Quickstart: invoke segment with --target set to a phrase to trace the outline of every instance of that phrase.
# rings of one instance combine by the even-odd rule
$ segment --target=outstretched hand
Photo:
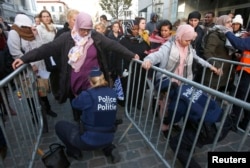
[[[12,64],[12,68],[15,69],[22,65],[24,62],[20,59],[15,59],[13,63]]]
[[[212,66],[211,68],[211,72],[212,70],[216,75],[221,76],[223,75],[223,71],[222,68],[218,68],[218,70],[216,67]]]
[[[139,60],[140,58],[138,54],[135,54],[134,58],[133,59]]]

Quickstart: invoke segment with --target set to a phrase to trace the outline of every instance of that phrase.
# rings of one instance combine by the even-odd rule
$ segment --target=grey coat
[[[174,73],[176,68],[179,64],[180,57],[178,48],[177,48],[174,37],[172,37],[172,38],[163,44],[158,51],[155,52],[150,54],[146,57],[145,56],[144,60],[148,60],[154,65],[160,63],[159,67],[166,70]],[[193,59],[197,60],[198,63],[205,67],[211,67],[211,63],[210,65],[209,63],[198,56],[197,57],[195,50],[191,47],[193,46],[189,45],[188,54],[187,58],[185,62],[185,66],[183,74],[183,78],[184,77],[190,80],[194,79],[193,78],[193,76],[192,69]],[[161,76],[160,72],[156,75],[156,79],[159,79]]]

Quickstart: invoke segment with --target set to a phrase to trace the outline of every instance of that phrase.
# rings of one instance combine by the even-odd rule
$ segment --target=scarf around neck
[[[78,32],[75,27],[74,27],[71,32],[71,35],[75,43],[75,46],[70,49],[68,56],[69,60],[68,62],[74,70],[75,72],[79,72],[81,67],[84,63],[86,58],[88,48],[93,44],[93,40],[91,37],[91,32],[86,36],[84,37],[80,36]]]
[[[188,46],[184,47],[182,46],[181,45],[178,41],[179,40],[174,41],[176,42],[176,45],[179,51],[179,64],[176,68],[175,73],[176,74],[182,77],[183,77],[183,73],[185,65],[185,61],[187,57],[188,53]],[[181,82],[175,79],[173,79],[173,82],[177,82],[179,85],[180,83]]]
[[[14,30],[18,33],[21,38],[28,41],[32,41],[35,40],[35,37],[30,27],[18,27],[17,25],[13,24],[12,26],[12,30]]]

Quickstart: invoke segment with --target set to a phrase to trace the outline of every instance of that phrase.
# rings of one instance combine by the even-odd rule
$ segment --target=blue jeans
[[[81,151],[84,150],[94,150],[98,149],[103,148],[103,151],[106,156],[109,156],[111,152],[115,147],[112,143],[102,146],[94,146],[86,144],[85,142],[81,140],[80,127],[72,123],[65,121],[59,121],[55,126],[55,130],[57,135],[62,142],[63,142],[67,149],[67,152],[72,155],[81,155]]]

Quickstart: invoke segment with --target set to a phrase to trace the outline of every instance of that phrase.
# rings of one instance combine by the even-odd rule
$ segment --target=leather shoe
[[[1,147],[0,148],[0,156],[3,158],[1,159],[5,159],[5,158],[7,154],[7,146],[5,145]]]
[[[67,156],[75,159],[76,160],[81,160],[83,157],[82,153],[78,154],[69,152],[67,149],[66,152]]]

